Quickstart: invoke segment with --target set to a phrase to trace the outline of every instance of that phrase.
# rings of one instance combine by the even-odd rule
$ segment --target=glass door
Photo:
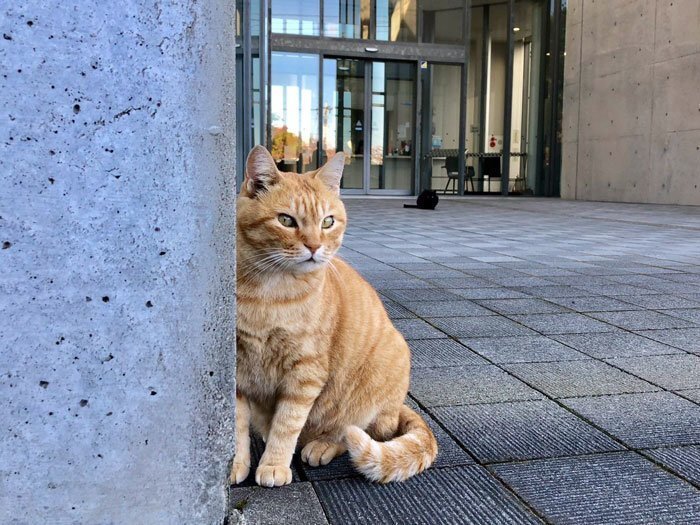
[[[413,179],[414,105],[415,65],[411,63],[393,62],[372,62],[372,70],[370,160],[370,192],[377,190],[387,190],[380,193],[410,193]]]
[[[365,143],[366,113],[365,86],[366,60],[325,58],[323,62],[322,140],[323,163],[337,152],[344,151],[346,155],[346,164],[340,189],[347,193],[364,193],[365,185]]]
[[[344,151],[347,159],[341,186],[344,193],[410,194],[412,189],[413,172],[415,65],[410,63],[370,61],[345,58],[323,58],[322,138],[322,161],[324,162],[337,151]]]

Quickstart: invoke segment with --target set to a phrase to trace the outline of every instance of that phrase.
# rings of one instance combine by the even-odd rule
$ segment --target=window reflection
[[[384,189],[410,191],[412,183],[413,127],[415,66],[409,63],[393,62],[372,62],[372,113],[371,128],[370,189]]]
[[[317,55],[275,52],[272,54],[271,95],[270,101],[271,117],[271,153],[281,171],[303,172],[316,168],[316,157],[318,146],[318,113],[319,59]]]
[[[320,22],[320,5],[319,0],[305,0],[301,1],[289,0],[271,0],[271,9],[272,13],[271,22],[271,31],[274,33],[279,33],[311,36],[315,36],[319,35]]]
[[[339,150],[346,154],[346,164],[341,182],[341,188],[355,190],[363,188],[364,159],[365,113],[365,76],[366,62],[362,60],[344,59],[324,59],[323,64],[324,85],[323,104],[323,148],[325,156],[329,157]]]
[[[357,39],[366,39],[370,38],[370,0],[324,0],[324,36]]]
[[[417,15],[416,0],[376,0],[376,39],[380,40],[414,42],[417,40]]]
[[[463,7],[465,3],[463,0],[446,0],[438,2],[423,2],[422,9],[423,19],[422,42],[449,44],[460,44],[464,41],[463,36]]]

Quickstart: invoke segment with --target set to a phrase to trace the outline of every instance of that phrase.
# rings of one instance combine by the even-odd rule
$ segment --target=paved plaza
[[[294,484],[279,489],[261,489],[250,482],[230,490],[230,523],[301,524],[572,524],[700,524],[700,207],[592,203],[542,199],[488,198],[443,199],[434,212],[403,208],[401,199],[346,199],[350,223],[341,254],[379,291],[391,318],[412,347],[412,377],[408,403],[420,411],[433,428],[441,448],[436,464],[426,472],[401,484],[379,485],[367,482],[354,471],[345,455],[325,467],[311,468],[294,457]]]

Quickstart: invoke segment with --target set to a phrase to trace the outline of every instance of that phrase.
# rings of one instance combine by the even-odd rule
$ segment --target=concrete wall
[[[573,0],[568,3],[563,126],[563,142],[562,197],[570,199],[700,205],[700,0]]]
[[[234,83],[233,1],[27,0],[2,3],[0,22],[0,109],[0,422],[0,523],[148,523],[222,523],[225,507],[226,465],[232,455],[233,427],[235,317],[234,240]]]

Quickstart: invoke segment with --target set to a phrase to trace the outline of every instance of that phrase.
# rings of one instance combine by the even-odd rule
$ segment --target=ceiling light
[[[518,32],[520,31],[520,27],[514,27],[513,30],[513,32]]]
[[[374,47],[366,47],[365,50],[367,52],[374,53],[378,52],[378,48]]]

